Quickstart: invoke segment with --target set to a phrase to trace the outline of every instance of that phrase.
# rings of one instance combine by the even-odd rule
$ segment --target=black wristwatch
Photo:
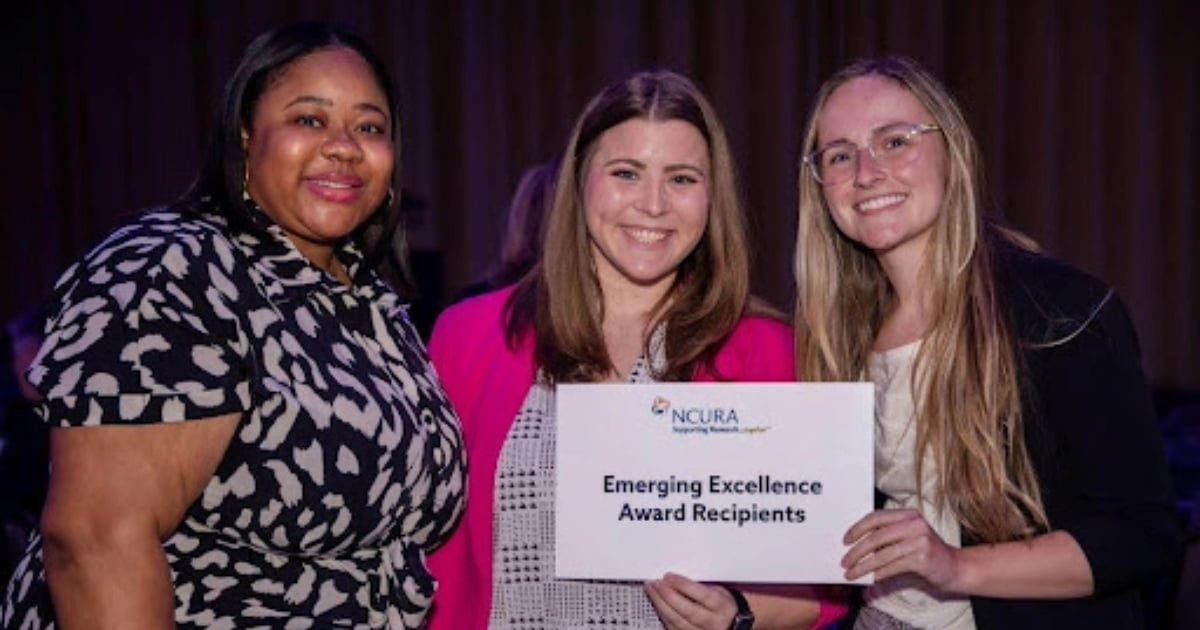
[[[749,605],[743,594],[737,589],[727,585],[723,585],[725,589],[729,592],[735,601],[737,607],[737,611],[734,616],[728,630],[752,630],[755,620],[754,615],[750,609]]]

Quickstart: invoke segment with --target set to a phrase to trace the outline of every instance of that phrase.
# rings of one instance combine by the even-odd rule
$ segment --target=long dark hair
[[[242,140],[243,130],[251,130],[256,105],[267,88],[294,62],[318,50],[340,47],[352,50],[365,60],[385,97],[393,120],[393,145],[397,148],[391,188],[395,191],[400,167],[398,112],[393,84],[384,62],[362,38],[344,26],[316,21],[302,21],[279,26],[260,35],[248,45],[235,71],[226,83],[201,171],[182,200],[190,209],[224,216],[233,231],[259,232],[251,218],[252,204],[243,199],[246,156]],[[407,247],[404,239],[399,200],[392,193],[351,236],[364,253],[366,265],[375,269],[399,290],[411,294],[414,288],[407,262]]]

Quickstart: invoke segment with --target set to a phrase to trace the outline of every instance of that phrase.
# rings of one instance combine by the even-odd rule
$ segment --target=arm
[[[477,482],[474,476],[475,462],[469,459],[470,471],[468,475],[468,501],[463,517],[450,537],[427,557],[426,568],[437,581],[438,586],[427,621],[427,630],[453,630],[461,625],[461,619],[468,607],[469,573],[466,569],[470,556],[466,531],[474,513],[474,496],[469,489]],[[436,319],[428,344],[429,355],[444,391],[455,408],[464,432],[464,444],[474,438],[464,416],[465,403],[461,385],[461,370],[456,360],[461,354],[455,341],[464,333],[455,308],[451,307]]]
[[[756,619],[755,630],[797,630],[823,627],[845,615],[847,608],[845,604],[846,595],[834,587],[807,585],[776,585],[763,584],[740,586]]]
[[[506,340],[503,325],[503,308],[512,292],[511,287],[499,291],[469,298],[444,310],[436,320],[428,344],[428,353],[448,398],[461,416],[468,413],[480,392],[480,384],[491,367],[490,362],[506,349]],[[469,431],[468,418],[463,417],[464,429]]]
[[[1080,333],[1065,343],[1033,352],[1034,380],[1042,408],[1041,422],[1054,440],[1054,449],[1048,457],[1054,465],[1041,465],[1047,509],[1052,527],[1069,533],[1080,547],[1090,567],[1098,597],[1134,588],[1162,574],[1177,560],[1182,536],[1154,408],[1141,370],[1135,332],[1119,299],[1113,294]]]
[[[877,510],[852,526],[846,536],[846,541],[855,543],[843,559],[847,580],[853,580],[872,572],[877,582],[904,573],[917,573],[940,591],[976,596],[1018,599],[1061,599],[1082,597],[1092,594],[1094,587],[1090,565],[1080,546],[1068,532],[1056,531],[1026,540],[957,549],[947,545],[916,510]]]
[[[1025,541],[1011,542],[994,545],[982,545],[966,548],[958,553],[960,566],[957,582],[949,584],[949,590],[996,598],[1028,599],[1032,598],[1061,599],[1083,597],[1093,593],[1094,582],[1090,566],[1080,546],[1068,532],[1056,531]]]
[[[1108,594],[1134,588],[1168,567],[1178,552],[1179,530],[1152,407],[1138,361],[1133,329],[1116,297],[1103,303],[1084,327],[1030,353],[1029,364],[1038,402],[1026,410],[1026,438],[1039,469],[1044,500],[1052,530],[1028,540],[957,549],[945,545],[916,512],[909,510],[878,511],[851,527],[844,542],[853,545],[842,562],[850,579],[874,571],[877,581],[902,572],[914,572],[941,589],[970,595],[1028,599],[1064,599]]]
[[[237,426],[241,414],[230,414],[206,420],[156,425],[83,427],[53,430],[50,491],[42,519],[46,575],[60,628],[174,628],[174,591],[161,541],[170,536],[212,476]]]
[[[430,355],[446,393],[459,415],[470,468],[468,479],[468,500],[462,520],[445,544],[430,554],[427,565],[439,584],[428,626],[430,630],[453,630],[485,627],[491,607],[492,511],[496,463],[509,426],[533,381],[531,350],[509,353],[501,324],[504,305],[512,288],[493,293],[474,297],[449,308],[439,316],[429,342]]]
[[[697,628],[708,630],[726,630],[730,627],[737,609],[733,598],[725,588],[693,581],[677,574],[668,573],[662,579],[646,582],[645,589],[668,630],[681,630]],[[739,585],[755,618],[753,629],[758,630],[801,630],[812,628],[819,616],[818,587],[795,585]]]
[[[215,255],[219,232],[199,220],[166,211],[148,213],[117,231],[66,273],[56,286],[57,309],[29,379],[46,397],[38,412],[51,426],[52,473],[42,526],[46,582],[62,628],[169,628],[173,626],[174,590],[161,541],[171,535],[217,468],[243,412],[250,408],[246,349],[239,326],[232,294],[221,290],[240,269],[239,258]]]

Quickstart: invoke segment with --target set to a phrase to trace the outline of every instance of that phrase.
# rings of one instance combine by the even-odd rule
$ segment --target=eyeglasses
[[[881,167],[892,168],[903,166],[913,161],[917,155],[922,136],[928,132],[941,131],[937,124],[919,124],[897,123],[879,129],[874,132],[866,149],[874,161]],[[826,186],[843,183],[855,177],[862,147],[848,141],[837,141],[803,157],[803,163],[809,167],[814,178],[821,184]]]

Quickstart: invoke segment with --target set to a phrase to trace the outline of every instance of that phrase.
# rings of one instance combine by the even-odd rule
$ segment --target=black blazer
[[[979,630],[1008,628],[1061,630],[1073,628],[1137,629],[1145,627],[1145,610],[1138,591],[1162,575],[1177,562],[1182,536],[1153,405],[1141,368],[1135,332],[1122,303],[1108,285],[1059,261],[1000,245],[996,257],[1002,302],[1024,346],[1023,412],[1026,419],[1026,439],[1038,476],[1051,529],[1069,531],[1085,552],[1095,579],[1095,595],[1073,600],[1006,600],[972,597],[973,611]]]

